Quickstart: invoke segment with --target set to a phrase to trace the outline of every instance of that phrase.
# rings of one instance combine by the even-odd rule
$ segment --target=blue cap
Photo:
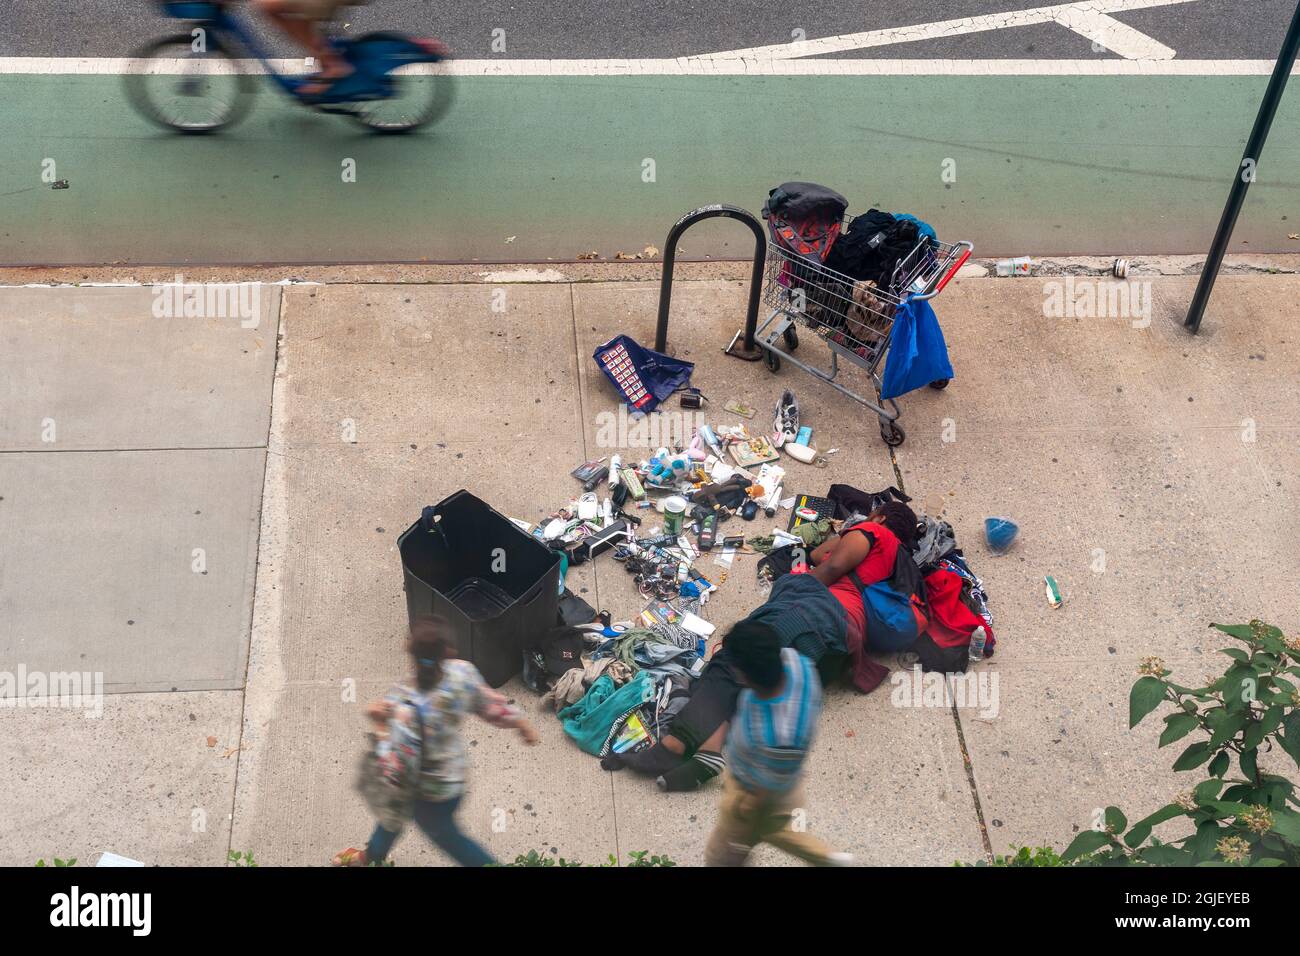
[[[985,519],[984,525],[986,540],[990,548],[996,552],[1006,551],[1012,544],[1018,532],[1018,526],[1007,518],[990,517]]]

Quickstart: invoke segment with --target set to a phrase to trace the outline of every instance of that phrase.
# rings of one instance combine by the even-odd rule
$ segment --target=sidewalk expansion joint
[[[989,862],[993,862],[993,852],[976,780],[973,765],[965,739],[958,709],[954,700],[950,711],[953,719],[959,748],[972,798],[975,815],[983,847]],[[896,487],[906,495],[907,491],[899,463],[895,446],[888,448],[890,462],[896,479]]]

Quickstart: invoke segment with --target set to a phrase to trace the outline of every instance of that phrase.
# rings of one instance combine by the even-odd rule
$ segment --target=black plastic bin
[[[408,618],[437,614],[449,621],[461,656],[473,662],[490,685],[498,688],[521,670],[523,647],[532,645],[556,624],[560,579],[560,556],[477,497],[462,489],[430,508],[397,539],[403,566]]]

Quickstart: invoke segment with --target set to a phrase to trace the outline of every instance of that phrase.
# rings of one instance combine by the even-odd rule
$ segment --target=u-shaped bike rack
[[[737,219],[749,227],[754,234],[756,242],[747,315],[743,342],[738,345],[734,341],[726,351],[729,355],[749,361],[759,361],[763,356],[763,351],[754,341],[765,264],[767,237],[762,221],[746,210],[725,204],[716,204],[692,210],[680,219],[671,228],[665,243],[657,326],[654,350],[665,353],[667,346],[667,337],[676,249],[680,237],[689,227],[702,220],[717,217]]]

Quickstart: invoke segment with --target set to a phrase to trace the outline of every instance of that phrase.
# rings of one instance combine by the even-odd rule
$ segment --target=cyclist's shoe
[[[447,59],[450,55],[450,50],[448,46],[440,40],[433,38],[415,38],[414,42],[426,52],[441,59]]]
[[[787,442],[795,442],[800,426],[797,400],[791,391],[787,389],[783,393],[776,407],[773,424],[772,444],[777,448],[781,447]]]

